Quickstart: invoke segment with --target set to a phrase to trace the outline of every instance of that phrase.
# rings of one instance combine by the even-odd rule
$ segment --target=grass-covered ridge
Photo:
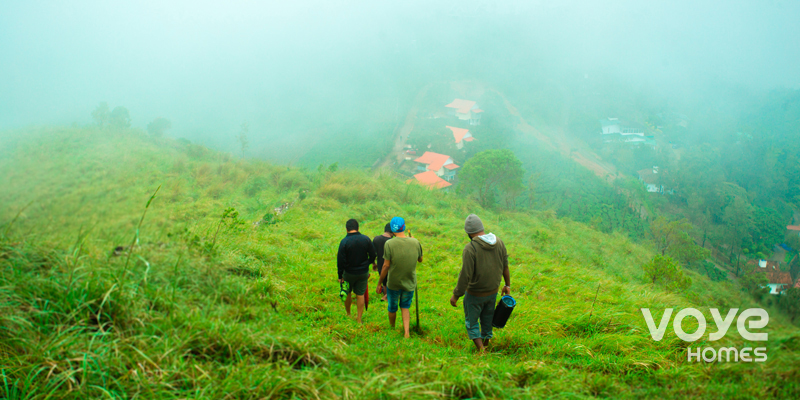
[[[652,341],[639,310],[648,306],[660,317],[663,308],[698,307],[708,316],[707,309],[756,306],[738,298],[730,283],[713,283],[693,273],[693,288],[678,296],[644,283],[640,267],[653,253],[620,235],[607,235],[549,213],[533,214],[488,211],[454,195],[407,185],[389,173],[310,171],[241,160],[180,141],[150,139],[135,131],[111,132],[88,129],[42,129],[2,154],[0,165],[0,393],[9,398],[417,398],[640,397],[663,398],[692,396],[713,398],[798,397],[800,336],[777,312],[771,313],[767,364],[687,364],[684,344],[669,328],[663,341]],[[335,254],[347,218],[359,219],[364,233],[374,237],[393,215],[401,215],[425,249],[425,262],[418,267],[420,308],[423,332],[407,340],[387,325],[385,304],[373,300],[362,327],[345,317],[337,292]],[[511,256],[513,293],[519,304],[506,330],[498,330],[490,352],[477,358],[463,328],[463,311],[447,304],[459,270],[464,217],[472,211],[480,215],[488,229],[504,240]],[[150,205],[126,268],[129,250],[148,199],[160,184],[160,190]],[[744,344],[732,328],[723,341],[740,347]],[[289,203],[288,211],[273,217],[273,209]],[[112,253],[116,246],[126,247],[118,257]]]

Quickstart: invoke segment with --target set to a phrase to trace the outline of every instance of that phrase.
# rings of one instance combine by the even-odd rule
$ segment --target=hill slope
[[[770,324],[767,363],[687,363],[686,346],[721,346],[716,343],[683,343],[669,328],[662,342],[652,341],[639,308],[651,308],[658,317],[665,308],[698,307],[712,321],[707,308],[753,307],[727,283],[714,283],[694,274],[692,288],[680,296],[643,283],[640,265],[653,255],[620,235],[605,235],[550,213],[534,214],[489,211],[451,194],[406,185],[389,173],[371,175],[358,171],[309,171],[240,160],[187,143],[168,140],[156,142],[136,131],[114,132],[53,128],[30,133],[0,160],[0,327],[1,391],[7,398],[332,398],[523,398],[536,396],[581,397],[796,397],[800,391],[800,339],[795,328],[773,312]],[[406,340],[386,323],[385,304],[373,300],[362,327],[344,316],[336,282],[335,255],[347,218],[358,218],[364,233],[374,237],[394,214],[402,216],[425,249],[425,262],[418,267],[421,332]],[[459,270],[465,215],[479,213],[486,227],[504,240],[511,254],[513,293],[519,304],[507,328],[499,331],[489,353],[476,357],[463,329],[463,311],[447,304]],[[746,343],[732,329],[721,343],[741,347]]]

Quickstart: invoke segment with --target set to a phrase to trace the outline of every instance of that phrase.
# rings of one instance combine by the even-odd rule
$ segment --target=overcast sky
[[[173,136],[203,135],[213,131],[232,133],[244,119],[256,126],[285,127],[301,111],[325,109],[332,113],[355,108],[379,95],[391,97],[429,80],[452,76],[490,80],[494,76],[514,77],[530,68],[612,73],[620,79],[672,88],[706,78],[755,88],[800,87],[800,2],[788,1],[523,1],[442,1],[431,5],[426,1],[197,1],[5,0],[0,3],[0,129],[39,124],[89,123],[91,110],[101,101],[129,108],[135,126],[143,127],[158,115],[173,120]]]

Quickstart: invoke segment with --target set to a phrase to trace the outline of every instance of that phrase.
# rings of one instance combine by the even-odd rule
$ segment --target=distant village
[[[427,151],[419,155],[420,150],[409,144],[403,146],[403,161],[414,162],[410,169],[414,177],[405,182],[420,184],[432,190],[447,190],[452,186],[459,168],[451,155]],[[613,116],[599,120],[601,141],[604,145],[618,143],[633,147],[646,147],[656,150],[659,145],[652,130],[643,124],[627,121]],[[457,150],[461,150],[476,139],[468,127],[480,125],[484,110],[479,107],[476,101],[457,98],[444,106],[444,114],[454,125],[459,124],[466,127],[460,127],[443,124],[452,134],[452,142]],[[798,260],[793,259],[781,268],[784,262],[780,261],[754,259],[746,263],[746,274],[762,274],[766,277],[768,292],[773,295],[780,295],[792,287],[800,289],[800,270],[796,279],[792,279],[792,272],[787,270],[789,265],[796,264]],[[659,166],[655,165],[637,171],[637,177],[647,192],[659,194],[673,194],[672,190],[664,186],[660,173],[664,175]],[[687,121],[685,116],[675,114],[668,116],[676,126],[686,127]],[[788,225],[786,233],[800,235],[800,225]],[[668,145],[673,149],[679,148],[680,144],[669,141]]]
[[[460,166],[456,164],[451,156],[430,151],[425,151],[420,157],[418,150],[409,145],[405,145],[404,154],[405,160],[416,163],[413,179],[406,181],[410,183],[418,183],[432,189],[444,189],[450,187]],[[476,101],[460,99],[456,99],[444,106],[448,114],[453,120],[464,121],[470,126],[479,126],[484,111],[476,105]],[[456,127],[448,125],[444,127],[452,132],[455,147],[460,150],[464,148],[465,143],[471,142],[475,139],[469,129]]]

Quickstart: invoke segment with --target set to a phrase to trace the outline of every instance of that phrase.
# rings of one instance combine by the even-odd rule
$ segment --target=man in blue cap
[[[387,291],[389,325],[394,329],[396,320],[396,313],[399,305],[402,317],[404,330],[404,337],[410,337],[410,308],[416,288],[416,264],[423,261],[423,253],[421,245],[417,239],[406,235],[406,228],[404,219],[400,217],[393,217],[390,223],[391,230],[395,237],[384,244],[384,263],[379,280],[379,286],[385,284]]]

